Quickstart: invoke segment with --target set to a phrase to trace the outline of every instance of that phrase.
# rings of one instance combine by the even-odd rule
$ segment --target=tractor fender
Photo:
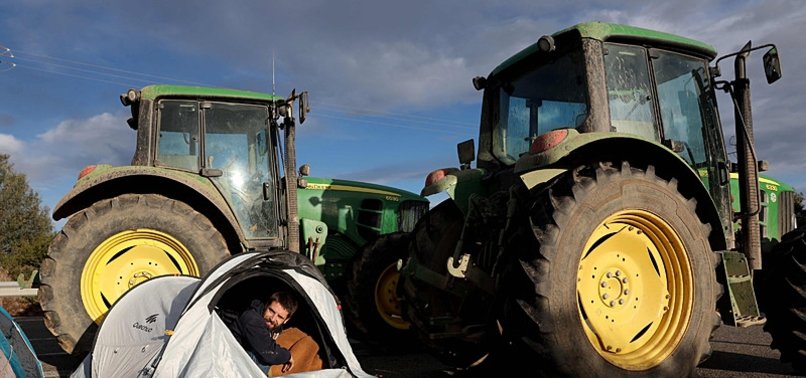
[[[547,182],[567,171],[585,163],[590,163],[593,158],[599,161],[628,161],[632,164],[644,168],[650,165],[655,167],[656,174],[667,180],[676,179],[678,188],[682,194],[697,201],[696,211],[704,223],[711,225],[711,235],[709,239],[714,250],[726,250],[725,234],[718,209],[705,185],[700,179],[699,174],[682,158],[665,146],[637,136],[609,133],[578,133],[571,129],[564,141],[541,153],[525,155],[516,162],[514,170],[526,187],[531,189]]]
[[[484,169],[477,168],[471,169],[444,168],[433,171],[427,176],[426,183],[421,192],[421,196],[429,196],[444,192],[457,204],[464,213],[467,209],[467,202],[470,195],[476,193],[484,193],[484,188],[481,181],[486,173]]]
[[[188,204],[197,209],[209,218],[225,237],[231,247],[241,244],[245,239],[233,212],[219,191],[208,178],[193,173],[161,167],[96,165],[93,170],[92,166],[85,168],[82,173],[91,169],[89,173],[79,178],[73,188],[62,198],[53,210],[53,219],[58,220],[68,217],[100,200],[110,198],[127,193],[149,193],[160,194]]]

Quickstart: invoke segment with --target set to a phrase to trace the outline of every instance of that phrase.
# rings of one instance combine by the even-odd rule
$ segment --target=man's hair
[[[266,304],[267,306],[276,301],[288,311],[288,318],[290,318],[296,311],[298,307],[298,302],[294,295],[288,292],[284,291],[277,291],[272,294]]]

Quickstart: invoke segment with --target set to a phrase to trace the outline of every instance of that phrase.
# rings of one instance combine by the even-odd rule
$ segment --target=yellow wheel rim
[[[614,365],[626,370],[641,371],[658,365],[671,355],[679,344],[691,318],[694,292],[692,271],[687,252],[679,236],[667,222],[650,212],[639,210],[626,210],[611,215],[597,227],[586,243],[579,263],[577,284],[578,308],[583,327],[591,344],[600,355]]]
[[[99,324],[110,307],[127,291],[138,284],[156,276],[179,274],[199,276],[198,266],[189,250],[179,241],[167,234],[152,229],[138,229],[121,232],[106,239],[93,250],[83,269],[80,283],[82,300],[87,314]]]
[[[404,330],[409,329],[410,323],[402,318],[402,312],[400,304],[397,297],[396,290],[399,277],[399,273],[396,268],[396,264],[390,264],[382,273],[376,284],[375,291],[375,301],[377,312],[387,324],[396,329]]]

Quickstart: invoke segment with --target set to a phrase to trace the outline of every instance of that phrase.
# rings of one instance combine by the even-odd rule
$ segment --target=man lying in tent
[[[297,299],[287,291],[276,291],[266,300],[254,299],[246,309],[240,312],[237,317],[231,316],[225,321],[235,337],[262,371],[268,374],[271,367],[271,376],[322,369],[322,360],[317,354],[319,347],[312,337],[295,327],[283,329],[284,325],[289,321],[298,308]],[[295,355],[300,363],[295,366]]]
[[[132,288],[112,306],[97,331],[91,351],[70,377],[144,377],[165,378],[188,377],[261,377],[291,374],[298,378],[370,378],[358,361],[347,338],[339,303],[320,271],[307,257],[298,253],[283,251],[271,251],[262,253],[249,252],[233,255],[220,263],[201,278],[186,276],[161,276],[150,279]],[[281,359],[266,372],[260,369],[244,344],[228,325],[249,309],[265,331],[283,329],[274,341],[293,356],[293,364],[282,364],[291,361],[290,357]],[[267,323],[265,305],[251,306],[256,297],[274,292],[287,292],[296,299],[297,309],[280,299],[283,309],[273,306]]]

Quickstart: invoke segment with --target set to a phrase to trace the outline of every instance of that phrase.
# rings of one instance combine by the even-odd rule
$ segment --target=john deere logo
[[[154,314],[152,315],[151,315],[146,318],[146,322],[149,324],[156,322],[156,317],[157,319],[158,314]]]

